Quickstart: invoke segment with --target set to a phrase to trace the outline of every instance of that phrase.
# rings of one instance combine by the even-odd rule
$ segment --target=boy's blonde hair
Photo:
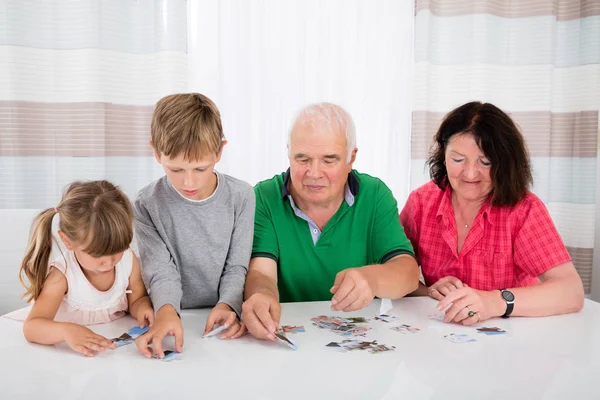
[[[164,155],[170,158],[175,158],[182,154],[185,160],[192,161],[200,160],[207,154],[218,154],[224,137],[219,110],[210,98],[198,93],[167,95],[159,100],[153,113],[151,128],[151,140],[158,155]]]
[[[22,262],[19,277],[26,290],[24,296],[28,301],[37,299],[40,294],[48,272],[48,265],[54,239],[52,233],[52,219],[57,212],[60,216],[59,228],[72,243],[84,247],[83,251],[93,257],[98,257],[116,254],[128,249],[133,237],[133,209],[126,195],[111,183],[107,181],[91,181],[87,182],[74,182],[68,187],[56,208],[48,208],[37,215],[33,223],[25,256]],[[25,282],[25,278],[29,281],[29,285]]]

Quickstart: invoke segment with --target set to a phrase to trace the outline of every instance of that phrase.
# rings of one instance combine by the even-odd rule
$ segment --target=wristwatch
[[[501,295],[502,297],[505,301],[507,305],[506,311],[502,317],[503,318],[508,318],[512,312],[514,307],[514,299],[515,299],[514,295],[511,291],[504,289],[501,290]]]

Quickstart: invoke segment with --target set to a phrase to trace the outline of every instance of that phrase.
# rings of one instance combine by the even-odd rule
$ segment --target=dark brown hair
[[[120,253],[128,249],[133,237],[133,209],[126,195],[111,183],[107,181],[90,181],[88,182],[75,182],[69,185],[57,207],[44,210],[37,215],[31,228],[30,237],[25,256],[22,262],[19,277],[26,290],[24,296],[28,301],[37,299],[40,294],[47,275],[49,258],[52,250],[53,237],[52,232],[52,220],[57,211],[60,217],[59,228],[73,244],[84,246],[83,251],[93,257],[98,257]],[[26,284],[24,278],[28,280],[30,284]]]
[[[199,93],[187,93],[166,96],[159,100],[153,113],[151,125],[151,137],[152,143],[158,154],[173,158],[183,154],[185,160],[192,161],[199,160],[209,153],[218,154],[224,137],[220,115],[219,111],[214,102],[207,97]]]
[[[491,103],[469,102],[453,110],[445,116],[435,136],[433,145],[427,163],[430,168],[430,178],[443,190],[449,184],[445,162],[445,152],[450,139],[455,135],[464,134],[469,134],[473,136],[479,147],[491,164],[490,177],[492,181],[491,202],[493,206],[514,206],[525,197],[532,182],[532,175],[529,155],[522,135],[513,120],[505,113]]]

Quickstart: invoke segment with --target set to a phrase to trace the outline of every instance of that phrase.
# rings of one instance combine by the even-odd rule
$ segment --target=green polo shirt
[[[292,205],[288,189],[289,171],[255,185],[256,205],[254,237],[252,257],[269,257],[278,263],[278,286],[281,302],[310,301],[323,301],[331,299],[330,289],[334,282],[336,274],[344,269],[374,264],[381,264],[400,254],[414,255],[412,246],[399,222],[397,203],[391,191],[381,180],[354,170],[349,174],[347,188],[351,193],[345,200],[314,242],[314,226],[310,227],[306,216],[301,218],[299,210]]]

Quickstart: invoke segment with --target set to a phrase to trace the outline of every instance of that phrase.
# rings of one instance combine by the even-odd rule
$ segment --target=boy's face
[[[222,147],[218,154],[207,154],[202,159],[193,161],[184,159],[184,155],[179,155],[173,158],[168,157],[163,154],[158,155],[154,150],[155,157],[162,166],[170,182],[175,189],[185,197],[191,200],[202,200],[207,198],[216,190],[217,180],[214,170],[215,164],[221,159]]]

